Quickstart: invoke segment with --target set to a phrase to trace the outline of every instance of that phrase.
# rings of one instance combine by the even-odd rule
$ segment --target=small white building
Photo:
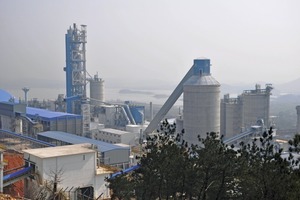
[[[105,128],[103,129],[99,129],[98,132],[94,133],[94,139],[105,142],[113,144],[117,144],[120,143],[130,145],[135,145],[136,134],[131,132],[114,129],[109,128]]]
[[[71,199],[76,199],[83,195],[94,199],[100,197],[109,197],[109,191],[105,184],[105,177],[107,177],[113,172],[105,168],[97,166],[97,151],[94,150],[90,144],[76,144],[78,145],[73,145],[53,147],[24,150],[24,156],[25,164],[33,167],[39,176],[40,184],[46,184],[54,181],[54,177],[57,176],[58,178],[57,186],[58,190],[65,191],[66,195]]]

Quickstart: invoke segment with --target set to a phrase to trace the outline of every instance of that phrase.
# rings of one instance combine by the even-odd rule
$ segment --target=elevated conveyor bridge
[[[4,176],[3,177],[3,187],[5,187],[14,183],[26,177],[30,176],[33,170],[33,168],[31,167],[26,167],[22,169],[12,173],[8,174]]]
[[[52,147],[56,146],[56,145],[46,142],[27,136],[10,131],[6,130],[0,129],[0,140],[4,146],[5,145],[8,148],[12,148],[17,150],[21,150],[25,148],[37,148]]]
[[[241,141],[246,141],[254,137],[258,136],[262,134],[262,127],[260,126],[252,126],[251,129],[234,136],[230,138],[223,140],[223,143],[227,145],[236,144],[237,144]]]

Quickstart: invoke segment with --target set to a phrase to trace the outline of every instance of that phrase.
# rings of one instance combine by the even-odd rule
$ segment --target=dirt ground
[[[6,150],[3,157],[5,162],[7,162],[7,164],[4,168],[4,175],[6,175],[14,172],[21,169],[16,169],[25,165],[24,164],[23,154],[20,153],[13,150]],[[24,195],[24,181],[22,180],[20,180],[11,185],[4,188],[3,191],[4,194],[8,194],[14,197],[23,197]],[[5,199],[12,199],[11,197],[7,198],[4,196],[0,196],[0,200]]]

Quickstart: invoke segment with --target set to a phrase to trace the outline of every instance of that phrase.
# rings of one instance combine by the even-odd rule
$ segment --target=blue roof
[[[0,103],[2,101],[7,102],[12,98],[14,98],[11,94],[4,90],[0,89]]]
[[[106,152],[118,149],[121,149],[130,150],[130,146],[128,145],[120,144],[112,144],[84,137],[68,133],[59,131],[47,131],[45,132],[40,133],[36,134],[38,135],[57,140],[72,144],[79,144],[88,143],[96,145],[98,149],[98,151],[102,152]]]
[[[42,118],[49,119],[65,118],[68,117],[82,118],[82,116],[81,115],[77,115],[68,113],[60,112],[56,112],[43,109],[36,108],[30,107],[26,107],[26,115],[29,117],[36,117],[37,115]]]

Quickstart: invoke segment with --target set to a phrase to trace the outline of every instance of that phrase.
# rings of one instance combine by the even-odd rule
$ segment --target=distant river
[[[156,104],[163,105],[167,99],[173,91],[171,90],[147,90],[129,89],[107,88],[105,88],[105,101],[129,101],[146,103],[153,102],[151,103]],[[28,99],[31,100],[34,98],[36,98],[41,101],[44,100],[54,100],[58,98],[58,94],[66,94],[65,88],[59,88],[61,89],[55,88],[30,88],[28,95]],[[10,90],[2,88],[0,88],[5,90],[14,96],[18,99],[24,99],[24,92],[20,89],[14,89]],[[182,97],[181,96],[175,105],[182,105]],[[89,90],[87,95],[89,96]]]

